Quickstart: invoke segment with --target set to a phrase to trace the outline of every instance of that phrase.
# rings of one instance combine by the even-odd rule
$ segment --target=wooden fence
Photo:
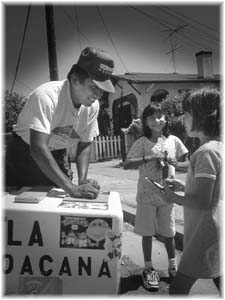
[[[91,162],[93,162],[121,157],[121,140],[120,136],[99,136],[95,138],[92,144],[91,158]],[[68,150],[68,154],[72,162],[73,161],[75,160],[76,152],[75,154],[76,149],[70,148]]]

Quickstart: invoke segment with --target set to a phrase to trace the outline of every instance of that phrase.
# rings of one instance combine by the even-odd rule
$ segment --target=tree
[[[12,131],[14,123],[15,125],[17,120],[18,115],[21,111],[27,100],[24,96],[20,96],[20,95],[14,92],[11,96],[10,93],[7,89],[5,92],[5,100],[4,104],[5,114],[5,132],[8,133]]]
[[[185,140],[187,136],[183,122],[182,100],[183,99],[185,92],[181,94],[173,97],[168,96],[161,102],[163,111],[167,112],[166,113],[167,121],[167,125],[171,134],[173,134],[177,136],[183,141]]]
[[[172,97],[168,96],[161,102],[163,110],[166,112],[167,120],[167,125],[170,133],[180,138],[185,145],[188,149],[190,154],[192,154],[199,146],[199,139],[195,138],[192,138],[188,137],[184,126],[183,120],[182,101],[185,94],[185,92],[182,92],[184,93]]]

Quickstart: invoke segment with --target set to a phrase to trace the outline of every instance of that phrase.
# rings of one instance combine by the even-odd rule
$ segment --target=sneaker
[[[142,277],[144,289],[145,287],[147,290],[155,292],[159,290],[159,276],[157,272],[152,268],[150,269],[144,269],[142,273]]]
[[[172,279],[174,279],[177,271],[177,267],[172,267],[174,268],[169,268],[168,271],[169,277]]]

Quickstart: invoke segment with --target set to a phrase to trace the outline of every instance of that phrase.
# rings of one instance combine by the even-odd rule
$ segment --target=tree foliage
[[[167,96],[167,98],[162,101],[162,107],[165,112],[167,117],[168,123],[169,132],[174,135],[180,138],[185,145],[188,149],[190,154],[192,154],[199,146],[199,140],[196,138],[189,138],[187,134],[184,125],[183,120],[182,101],[185,94],[185,91],[184,93],[171,97],[172,96]]]
[[[182,100],[184,96],[184,93],[181,94],[173,97],[169,96],[165,97],[167,98],[162,101],[162,107],[163,111],[165,111],[167,119],[167,122],[170,133],[177,136],[183,141],[185,140],[187,136],[183,122],[183,121]]]
[[[14,124],[16,124],[17,119],[18,115],[21,111],[27,100],[24,96],[22,96],[16,93],[13,93],[11,96],[10,93],[7,89],[5,92],[4,106],[5,124],[5,132],[7,133],[11,132]]]

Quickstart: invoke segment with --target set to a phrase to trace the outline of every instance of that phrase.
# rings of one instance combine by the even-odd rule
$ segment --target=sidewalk
[[[101,191],[117,191],[120,195],[124,216],[124,224],[122,250],[123,265],[121,267],[121,287],[120,294],[126,296],[127,294],[131,295],[136,294],[140,295],[147,294],[150,296],[159,295],[168,295],[168,287],[169,280],[167,270],[167,255],[164,245],[159,237],[153,240],[153,259],[154,266],[159,273],[160,277],[160,288],[158,293],[150,293],[142,287],[141,277],[140,273],[144,265],[144,263],[141,245],[141,237],[133,232],[134,219],[136,211],[136,201],[135,201],[138,176],[138,170],[125,170],[120,166],[121,160],[117,159],[108,161],[100,162],[90,164],[88,173],[88,177],[97,180],[101,187]],[[212,281],[213,280],[198,280],[193,287],[190,294],[192,296],[211,296],[218,297],[218,293]],[[181,256],[183,229],[183,210],[181,206],[175,205],[176,231],[176,252],[178,263]],[[186,173],[177,173],[177,177],[181,180],[185,181]],[[74,172],[74,176],[76,179],[76,168],[75,164],[72,164],[72,168]],[[75,178],[73,182],[77,182]]]

